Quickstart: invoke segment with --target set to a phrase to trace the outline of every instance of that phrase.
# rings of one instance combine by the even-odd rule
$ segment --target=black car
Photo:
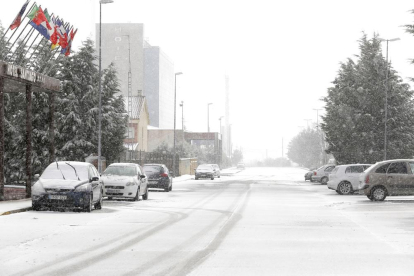
[[[92,164],[83,162],[63,161],[51,163],[45,170],[40,177],[35,175],[38,180],[32,187],[32,206],[33,210],[38,211],[44,207],[51,208],[73,208],[83,210],[87,212],[91,212],[92,208],[98,209],[102,209],[103,187],[98,171]]]
[[[153,188],[162,189],[166,192],[172,191],[172,178],[170,173],[167,167],[163,164],[144,164],[143,169],[148,179],[148,188]]]

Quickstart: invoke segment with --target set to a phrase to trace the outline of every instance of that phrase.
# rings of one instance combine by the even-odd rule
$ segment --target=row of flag
[[[29,19],[29,24],[41,34],[45,38],[51,42],[51,49],[54,49],[59,46],[61,47],[61,54],[64,54],[66,56],[70,55],[72,43],[77,31],[67,23],[66,24],[60,19],[52,14],[50,16],[46,8],[44,11],[41,6],[37,6],[34,2],[30,11],[26,15]],[[22,21],[24,20],[23,15],[30,1],[31,0],[27,0],[14,20],[10,26],[11,31],[12,30],[19,27]]]

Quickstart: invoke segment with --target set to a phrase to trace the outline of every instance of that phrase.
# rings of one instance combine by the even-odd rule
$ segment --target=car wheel
[[[324,185],[326,185],[328,181],[328,178],[327,177],[323,177],[321,180],[321,184]]]
[[[148,198],[148,189],[147,187],[146,192],[142,197],[143,200],[147,200]]]
[[[95,209],[99,210],[102,209],[103,197],[103,191],[101,191],[101,195],[99,201],[94,205]]]
[[[371,196],[373,201],[382,201],[386,198],[387,194],[385,187],[379,186],[374,188],[373,189],[371,192]]]
[[[167,185],[164,189],[165,192],[169,192],[169,186]]]
[[[314,182],[311,178],[310,181],[310,182]]]
[[[338,192],[339,190],[340,194],[345,195],[352,194],[353,191],[351,183],[344,181],[345,182],[341,182],[338,187]]]
[[[32,210],[37,211],[39,211],[41,208],[42,207],[38,204],[32,202]]]
[[[169,191],[172,191],[172,183],[170,187],[169,186]]]
[[[213,177],[212,175],[211,180],[214,180],[214,176]]]
[[[134,196],[133,201],[139,201],[139,195],[140,189],[138,186],[137,191],[135,197]]]
[[[195,180],[198,180],[200,178],[196,177],[195,176]]]
[[[90,195],[89,199],[87,203],[88,203],[84,210],[89,213],[92,211],[92,195]]]

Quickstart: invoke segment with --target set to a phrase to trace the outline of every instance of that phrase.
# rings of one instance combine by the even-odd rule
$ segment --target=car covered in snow
[[[327,185],[328,188],[334,190],[339,194],[344,195],[352,194],[355,191],[359,190],[359,180],[360,174],[364,172],[368,168],[372,165],[370,164],[349,164],[347,165],[340,165],[335,167],[329,175],[329,179]]]
[[[311,181],[315,182],[319,182],[322,184],[327,184],[329,179],[329,175],[331,171],[335,168],[335,165],[331,164],[327,164],[322,166],[313,172],[313,174],[311,177]]]
[[[102,179],[104,186],[104,196],[108,197],[108,199],[112,199],[113,197],[120,198],[127,198],[135,200],[133,201],[138,201],[141,195],[143,200],[147,200],[148,196],[147,177],[142,171],[140,165],[132,163],[113,163],[106,168],[102,175]]]
[[[103,187],[98,171],[92,164],[84,162],[64,161],[52,162],[44,171],[41,176],[35,175],[36,181],[32,187],[32,209],[37,211],[45,207],[50,208],[76,208],[87,212],[91,212],[92,208],[98,209],[102,209]]]

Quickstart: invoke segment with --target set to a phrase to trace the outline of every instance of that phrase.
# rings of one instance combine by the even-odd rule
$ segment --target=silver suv
[[[414,159],[397,159],[395,160],[390,160],[379,162],[367,169],[360,177],[360,181],[359,188],[364,190],[365,195],[372,201],[383,201],[388,196],[393,196],[414,195]]]
[[[328,164],[321,167],[314,171],[313,175],[311,177],[311,181],[319,182],[322,184],[327,184],[329,179],[329,175],[331,171],[335,168],[335,165],[331,164]]]

